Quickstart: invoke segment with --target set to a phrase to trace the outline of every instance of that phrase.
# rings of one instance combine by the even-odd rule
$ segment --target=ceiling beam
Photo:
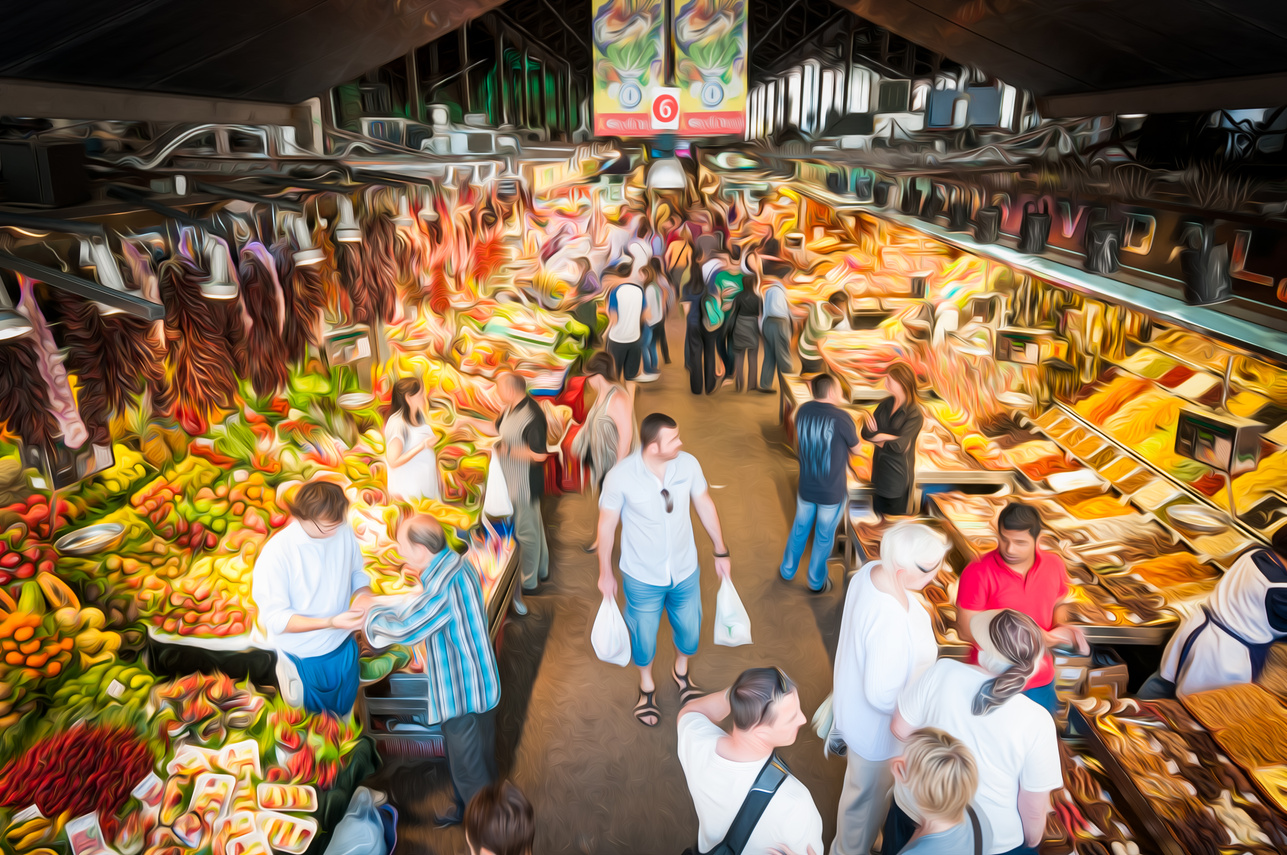
[[[298,142],[308,147],[314,138],[313,118],[309,106],[211,98],[38,82],[0,77],[0,115],[62,119],[153,122],[164,124],[185,123],[230,123],[289,126],[296,129]]]
[[[1287,103],[1287,73],[1181,83],[1095,92],[1048,96],[1037,100],[1042,116],[1053,118],[1142,113],[1169,113],[1240,109],[1273,108]]]

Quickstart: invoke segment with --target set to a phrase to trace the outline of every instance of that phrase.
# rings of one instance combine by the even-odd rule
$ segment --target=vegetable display
[[[74,727],[38,741],[17,758],[0,769],[0,804],[12,808],[35,804],[45,816],[56,817],[65,814],[72,817],[95,811],[109,820],[127,800],[131,789],[150,771],[154,759],[151,750],[128,728],[87,725]]]

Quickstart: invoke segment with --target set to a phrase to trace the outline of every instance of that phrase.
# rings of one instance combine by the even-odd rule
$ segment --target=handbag
[[[723,840],[707,853],[701,853],[697,847],[690,847],[684,851],[684,855],[740,855],[745,848],[749,838],[772,798],[790,773],[789,767],[773,752],[765,763],[739,809]]]

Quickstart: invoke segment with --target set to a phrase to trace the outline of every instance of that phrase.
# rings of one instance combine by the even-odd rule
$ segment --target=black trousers
[[[639,374],[642,358],[642,339],[629,343],[619,343],[609,339],[607,343],[608,349],[616,364],[618,379],[633,380]]]
[[[717,346],[719,331],[709,331],[699,322],[695,327],[691,324],[687,327],[686,344],[687,365],[690,377],[690,390],[693,395],[701,394],[704,388],[707,394],[713,393],[717,384],[716,368]]]
[[[666,324],[664,320],[652,326],[654,340],[657,344],[661,356],[666,364],[671,364],[671,359],[666,330]]]
[[[495,743],[495,709],[479,714],[468,713],[442,722],[448,766],[458,808],[462,811],[471,799],[483,788],[498,778]]]
[[[726,320],[717,333],[717,352],[725,367],[724,375],[727,379],[732,377],[734,372],[734,362],[731,339],[732,325]]]

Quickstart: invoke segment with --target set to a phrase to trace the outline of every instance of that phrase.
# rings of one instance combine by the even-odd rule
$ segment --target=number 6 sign
[[[679,126],[679,88],[655,88],[651,104],[651,121],[653,130],[676,130]]]

